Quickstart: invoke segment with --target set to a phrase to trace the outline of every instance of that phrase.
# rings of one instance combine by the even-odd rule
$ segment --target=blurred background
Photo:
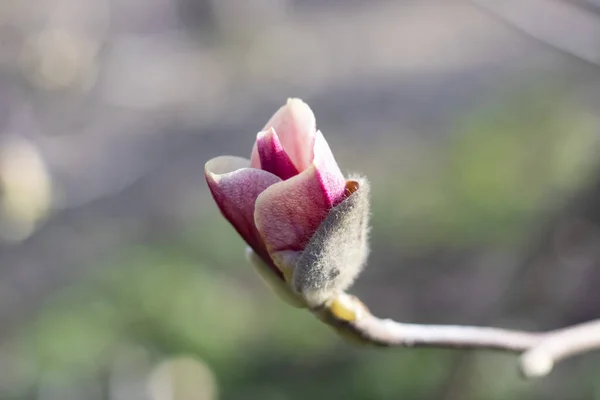
[[[407,1],[309,0],[4,0],[0,2],[0,400],[377,399],[600,399],[600,355],[590,354],[561,363],[548,378],[531,382],[519,379],[515,355],[428,349],[365,349],[349,346],[308,313],[285,305],[267,289],[244,260],[244,244],[218,212],[204,183],[203,164],[210,158],[224,153],[248,157],[256,133],[288,97],[301,97],[311,105],[343,171],[364,173],[372,180],[372,253],[369,266],[352,290],[378,315],[408,322],[488,325],[524,329],[549,329],[600,317],[600,0]]]

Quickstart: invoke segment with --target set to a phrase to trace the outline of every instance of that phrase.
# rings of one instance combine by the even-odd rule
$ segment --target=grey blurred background
[[[289,308],[270,293],[243,259],[244,244],[218,212],[204,183],[203,164],[210,158],[224,153],[248,157],[256,133],[287,97],[300,97],[309,103],[343,170],[367,174],[373,184],[372,253],[369,266],[352,290],[378,315],[409,322],[489,325],[525,329],[549,329],[600,317],[600,2],[589,0],[424,1],[338,0],[2,0],[0,8],[0,399],[70,400],[305,399],[600,399],[600,357],[593,353],[563,363],[547,378],[527,383],[518,377],[515,356],[483,352],[401,349],[375,350],[349,347],[307,312]]]

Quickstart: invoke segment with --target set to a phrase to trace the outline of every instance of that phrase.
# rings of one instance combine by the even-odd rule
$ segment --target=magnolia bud
[[[205,164],[205,176],[212,194],[223,215],[244,239],[251,249],[247,254],[254,267],[274,291],[289,303],[302,307],[317,308],[331,301],[350,286],[365,264],[368,253],[367,241],[369,206],[369,187],[365,178],[345,179],[324,136],[316,127],[314,114],[307,104],[298,99],[291,99],[277,111],[257,137],[250,160],[229,156],[216,157]]]

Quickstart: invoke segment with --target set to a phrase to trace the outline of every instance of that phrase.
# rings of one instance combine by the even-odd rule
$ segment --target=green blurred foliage
[[[374,224],[385,231],[384,237],[401,237],[405,247],[416,248],[444,245],[457,247],[504,243],[510,245],[521,243],[529,235],[528,227],[547,211],[555,208],[584,183],[597,163],[596,155],[600,148],[596,133],[595,120],[575,105],[563,100],[559,88],[551,85],[547,87],[529,84],[520,90],[511,90],[494,102],[470,113],[456,122],[453,132],[445,140],[426,145],[418,143],[403,153],[413,153],[410,158],[423,160],[393,175],[395,179],[386,179],[377,186],[386,188],[375,194]],[[392,236],[386,227],[395,232]]]
[[[19,359],[26,365],[36,367],[36,373],[24,367],[22,373],[34,384],[44,371],[52,371],[51,379],[56,382],[77,380],[111,367],[112,360],[126,349],[137,343],[148,349],[154,362],[181,354],[191,354],[207,363],[217,377],[222,398],[299,399],[309,397],[355,398],[389,398],[400,391],[412,392],[419,398],[428,398],[446,369],[445,356],[433,351],[407,351],[403,353],[368,349],[355,349],[342,341],[328,328],[305,311],[293,309],[270,294],[249,268],[241,268],[235,276],[212,270],[200,265],[191,253],[165,246],[155,246],[151,248],[132,248],[109,268],[98,266],[98,276],[85,284],[75,286],[54,297],[42,311],[40,317],[22,332]],[[255,283],[262,291],[257,294],[250,291]]]

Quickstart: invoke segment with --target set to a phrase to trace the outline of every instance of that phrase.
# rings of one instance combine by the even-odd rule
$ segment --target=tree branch
[[[552,369],[555,363],[568,357],[573,356],[590,351],[600,349],[600,319],[549,332],[545,334],[543,339],[539,341],[530,348],[522,355],[520,364],[521,370],[526,377],[537,377],[547,375]]]
[[[449,325],[433,325],[400,323],[389,319],[381,319],[372,315],[367,308],[358,298],[343,293],[331,302],[319,308],[312,310],[314,314],[350,341],[382,347],[400,346],[405,347],[425,347],[488,350],[495,350],[523,354],[521,358],[521,371],[525,377],[540,377],[549,373],[557,361],[584,352],[600,348],[600,320],[594,321],[571,327],[553,331],[537,333],[488,327]]]

